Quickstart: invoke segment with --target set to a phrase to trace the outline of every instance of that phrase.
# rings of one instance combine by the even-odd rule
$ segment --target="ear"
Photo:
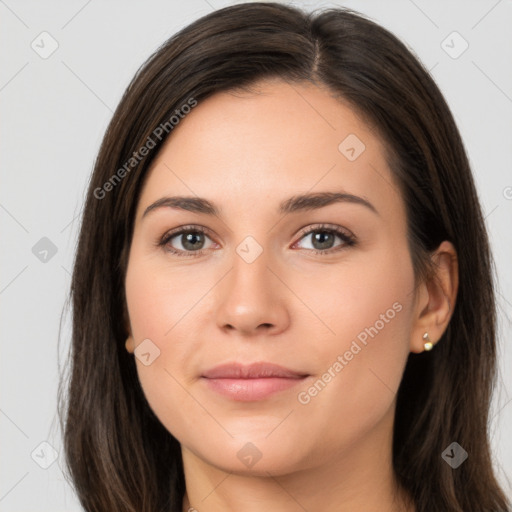
[[[135,347],[135,343],[132,335],[130,334],[126,340],[125,344],[126,350],[130,353],[134,353]]]
[[[126,349],[129,353],[133,353],[135,348],[135,343],[133,338],[132,333],[128,312],[126,301],[125,298],[122,314],[123,319],[122,320],[124,328],[124,332],[126,333],[127,338],[125,344]]]
[[[411,332],[410,350],[414,353],[424,352],[424,344],[423,335],[427,332],[433,345],[439,341],[446,329],[452,316],[455,304],[458,288],[459,279],[458,268],[458,259],[456,251],[452,243],[444,240],[432,255],[433,273],[427,280],[421,283],[416,292],[413,321]]]

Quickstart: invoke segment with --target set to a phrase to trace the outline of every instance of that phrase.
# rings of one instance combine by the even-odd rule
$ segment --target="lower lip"
[[[306,378],[288,378],[271,377],[267,378],[251,378],[241,379],[221,378],[211,379],[205,378],[206,382],[210,389],[235,401],[255,401],[262,400],[274,394],[291,388],[302,382]]]

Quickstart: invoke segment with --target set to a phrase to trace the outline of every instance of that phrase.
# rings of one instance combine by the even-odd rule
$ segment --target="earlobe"
[[[424,346],[423,344],[425,352],[426,351],[431,351],[434,345],[432,342],[432,341],[429,336],[428,332],[425,332],[424,336],[423,334]]]
[[[131,335],[126,339],[125,346],[126,350],[130,353],[133,353],[135,348],[134,344],[134,340],[132,336]]]
[[[458,264],[456,250],[451,242],[444,241],[432,255],[433,273],[429,279],[421,285],[416,304],[415,318],[411,334],[410,351],[416,353],[431,350],[442,336],[450,321],[454,309],[458,288]]]

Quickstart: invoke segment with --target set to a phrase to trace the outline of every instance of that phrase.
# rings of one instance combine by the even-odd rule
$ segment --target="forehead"
[[[343,190],[366,197],[373,196],[375,203],[385,209],[386,203],[396,201],[398,194],[385,158],[385,147],[374,131],[347,105],[334,98],[327,90],[308,83],[292,84],[277,80],[262,81],[248,91],[231,91],[218,93],[201,102],[175,127],[153,163],[146,179],[138,211],[163,195],[194,195],[211,198],[215,202],[232,204],[242,211],[250,205],[262,207],[262,197],[274,202],[297,193],[319,190]]]

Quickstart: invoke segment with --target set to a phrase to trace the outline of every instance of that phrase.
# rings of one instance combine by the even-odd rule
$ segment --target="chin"
[[[296,451],[299,443],[288,438],[288,442],[276,437],[274,441],[266,438],[268,432],[257,437],[240,436],[236,438],[230,438],[227,443],[220,443],[218,437],[206,446],[187,447],[188,449],[205,462],[225,472],[243,475],[262,476],[268,477],[269,473],[275,476],[287,474],[305,468],[306,453]]]

